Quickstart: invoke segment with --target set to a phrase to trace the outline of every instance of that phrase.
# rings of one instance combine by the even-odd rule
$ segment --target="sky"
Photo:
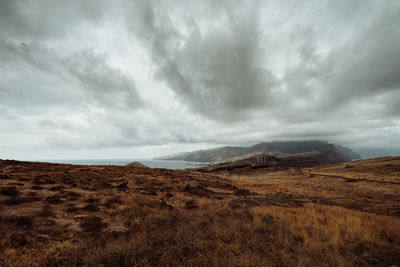
[[[347,146],[355,150],[378,148],[384,151],[400,151],[400,0],[275,1],[197,0],[174,1],[158,0],[68,0],[0,0],[0,157],[27,160],[74,158],[148,158],[185,151],[210,148],[223,145],[250,145],[260,142],[280,140],[323,140]]]

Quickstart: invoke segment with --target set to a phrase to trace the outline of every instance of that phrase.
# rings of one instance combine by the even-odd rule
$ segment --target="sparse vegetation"
[[[400,185],[383,183],[373,184],[365,180],[349,183],[342,176],[352,179],[347,173],[341,173],[339,177],[321,176],[322,170],[318,168],[306,169],[302,173],[288,169],[266,170],[254,169],[248,174],[225,173],[209,174],[187,171],[154,170],[146,168],[103,166],[100,172],[96,166],[85,167],[53,164],[47,167],[48,176],[43,176],[43,166],[38,176],[54,180],[54,186],[33,191],[36,182],[34,170],[25,169],[31,179],[19,187],[10,186],[10,179],[0,181],[0,200],[6,204],[0,211],[0,266],[11,266],[203,266],[365,266],[371,265],[388,266],[400,263],[400,226],[399,199],[395,197],[396,192],[400,192]],[[380,200],[380,208],[363,205],[365,200],[370,204]],[[338,168],[354,173],[358,168],[356,162],[353,168]],[[16,170],[15,177],[22,177],[25,172]],[[334,166],[322,173],[332,175]],[[73,182],[66,185],[64,174]],[[24,163],[13,162],[18,167]],[[371,175],[366,179],[378,179]],[[118,186],[127,182],[123,189]],[[7,165],[9,171],[14,165]],[[149,194],[153,190],[158,194]]]
[[[38,215],[40,217],[50,217],[55,215],[52,213],[50,205],[47,203],[46,203],[41,210]]]
[[[16,227],[21,228],[25,228],[29,229],[32,227],[33,223],[33,218],[29,216],[7,216],[9,217],[2,218],[1,221],[5,223],[13,225]]]
[[[21,204],[26,203],[40,201],[41,199],[40,197],[32,196],[21,197],[15,196],[17,197],[11,197],[7,199],[4,200],[3,203],[8,206],[12,206]]]
[[[107,199],[105,203],[104,204],[105,207],[110,208],[114,207],[118,205],[120,205],[124,203],[122,199],[119,197],[112,197],[108,199]]]
[[[198,208],[198,206],[195,200],[190,200],[186,201],[185,205],[186,209],[193,209]]]
[[[11,186],[9,187],[4,187],[0,189],[0,194],[7,196],[14,196],[14,197],[19,195],[20,192],[19,192],[15,186]]]
[[[58,204],[62,203],[62,196],[60,195],[51,195],[47,197],[46,196],[46,201],[51,204]]]
[[[5,174],[0,173],[0,180],[5,180],[9,179],[9,176]]]
[[[43,187],[38,185],[34,185],[30,187],[32,188],[30,189],[37,190],[43,190]]]
[[[69,207],[64,211],[68,213],[77,212],[79,209],[78,208],[74,206],[71,206]]]
[[[90,212],[93,212],[98,211],[98,205],[94,204],[90,204],[86,205],[84,208],[83,206],[83,210]]]
[[[91,217],[86,217],[80,225],[85,232],[95,232],[100,231],[108,225],[101,220],[103,219],[97,216],[89,216]]]

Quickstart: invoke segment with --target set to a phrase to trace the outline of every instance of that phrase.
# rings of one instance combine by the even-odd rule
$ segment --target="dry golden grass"
[[[359,264],[372,264],[379,263],[378,256],[394,262],[398,261],[397,250],[400,243],[400,220],[396,218],[384,216],[380,216],[346,209],[341,207],[333,206],[327,206],[312,204],[308,204],[303,207],[293,208],[271,207],[260,207],[254,208],[255,213],[262,217],[264,215],[279,219],[282,223],[286,223],[291,231],[302,237],[304,248],[315,257],[320,257],[320,261],[325,260],[330,263],[336,263],[340,266],[350,266],[359,261]]]
[[[392,197],[399,189],[396,184],[376,184],[366,181],[348,183],[343,179],[318,176],[310,177],[306,170],[301,173],[296,169],[259,170],[255,172],[206,174],[190,171],[180,171],[114,166],[75,166],[69,165],[0,161],[0,241],[0,266],[343,266],[388,266],[400,263],[400,222],[398,214],[400,199]],[[373,206],[366,209],[365,199]],[[321,169],[307,169],[312,173]]]

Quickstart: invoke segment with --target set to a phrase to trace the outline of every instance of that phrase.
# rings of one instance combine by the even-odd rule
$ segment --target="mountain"
[[[149,167],[139,162],[135,161],[130,163],[129,163],[124,166],[133,167],[138,167],[145,168],[149,168]]]
[[[340,145],[335,145],[338,150],[342,153],[346,155],[352,159],[353,160],[359,160],[363,158],[357,153],[350,149],[346,147],[344,147]]]
[[[184,154],[166,156],[161,158],[165,160],[179,160],[205,162],[210,162],[214,163],[218,162],[235,161],[248,158],[258,154],[265,154],[278,157],[285,157],[295,155],[309,156],[308,154],[313,154],[313,156],[318,157],[318,161],[325,163],[329,163],[349,161],[353,159],[360,159],[361,157],[356,153],[350,149],[345,147],[336,145],[323,141],[281,141],[279,142],[267,142],[256,144],[250,147],[240,147],[228,146],[205,150],[183,153]]]
[[[197,151],[184,153],[182,154],[167,156],[159,158],[165,160],[181,160],[199,162],[217,162],[229,160],[234,159],[241,156],[247,154],[247,148],[243,147],[238,147],[226,146],[212,149]]]

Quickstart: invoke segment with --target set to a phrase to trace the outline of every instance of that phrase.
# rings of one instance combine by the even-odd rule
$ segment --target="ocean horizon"
[[[191,162],[185,161],[167,160],[145,159],[58,159],[54,160],[41,160],[41,162],[58,163],[80,165],[109,165],[124,166],[129,163],[137,161],[138,162],[152,168],[180,169],[194,168],[207,165],[209,163],[201,162]]]

